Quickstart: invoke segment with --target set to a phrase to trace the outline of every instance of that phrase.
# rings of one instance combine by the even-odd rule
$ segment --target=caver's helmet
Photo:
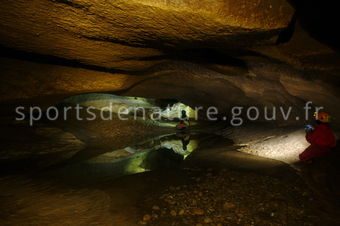
[[[330,115],[328,113],[324,112],[315,112],[314,115],[316,120],[322,122],[322,123],[326,123],[330,122]]]

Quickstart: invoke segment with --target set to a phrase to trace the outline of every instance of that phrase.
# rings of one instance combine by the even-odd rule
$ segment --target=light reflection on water
[[[180,133],[170,134],[156,137],[133,146],[129,146],[124,148],[104,153],[83,162],[70,164],[61,168],[54,173],[70,179],[75,178],[78,180],[97,180],[107,178],[112,178],[165,168],[176,168],[180,167],[182,162],[194,151],[198,148],[201,135],[185,133]]]

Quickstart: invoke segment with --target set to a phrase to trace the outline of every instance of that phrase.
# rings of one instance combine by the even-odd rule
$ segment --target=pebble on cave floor
[[[317,214],[317,206],[310,191],[301,184],[287,184],[277,178],[251,173],[222,170],[218,172],[210,169],[207,170],[189,171],[191,175],[191,182],[180,186],[170,186],[159,194],[151,194],[145,201],[145,212],[141,214],[138,224],[143,225],[250,225],[314,225],[320,220]]]

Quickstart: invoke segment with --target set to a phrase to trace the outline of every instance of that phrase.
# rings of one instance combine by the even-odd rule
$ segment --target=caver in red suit
[[[313,159],[321,157],[327,153],[331,151],[331,149],[335,147],[336,145],[336,138],[332,130],[327,123],[322,122],[318,119],[318,124],[314,129],[312,132],[306,134],[306,139],[311,145],[303,152],[299,155],[300,160],[307,162],[311,161]]]

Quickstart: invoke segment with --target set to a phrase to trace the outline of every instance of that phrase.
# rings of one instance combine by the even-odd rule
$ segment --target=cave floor
[[[327,211],[328,204],[322,203],[310,188],[292,168],[281,162],[238,152],[236,147],[228,140],[221,139],[214,136],[206,137],[201,140],[201,146],[178,165],[141,173],[114,177],[96,177],[80,170],[72,172],[61,170],[62,166],[31,172],[2,175],[0,185],[1,225],[320,225],[338,225],[335,213]]]

